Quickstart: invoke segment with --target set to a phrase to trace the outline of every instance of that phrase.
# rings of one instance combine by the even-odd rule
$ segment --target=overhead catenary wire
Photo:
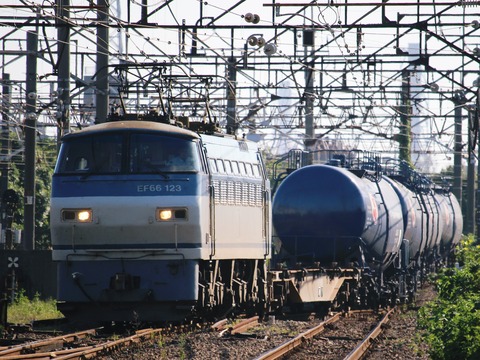
[[[139,24],[135,27],[131,27],[131,24],[126,23],[121,19],[117,19],[115,15],[111,13],[110,16],[112,23],[112,31],[120,30],[121,34],[130,36],[131,53],[117,54],[111,43],[109,48],[110,55],[117,58],[122,61],[126,60],[125,56],[128,56],[127,62],[136,63],[140,65],[146,60],[156,61],[161,58],[153,56],[153,51],[157,51],[164,57],[168,57],[172,64],[177,64],[176,69],[181,73],[180,69],[185,69],[188,74],[198,74],[199,66],[191,65],[188,57],[176,56],[172,56],[164,50],[169,41],[177,47],[180,47],[181,43],[154,36],[145,35],[141,34],[143,30],[155,28],[154,25],[144,24]],[[357,73],[357,79],[347,79],[353,81],[349,85],[357,91],[352,92],[354,110],[362,112],[362,115],[368,114],[373,116],[375,112],[364,110],[371,106],[377,107],[383,87],[394,86],[394,82],[398,83],[402,81],[399,75],[388,76],[386,72],[382,72],[378,75],[377,82],[372,82],[371,90],[376,86],[378,91],[369,93],[361,90],[368,87],[361,81],[359,74],[365,74],[369,69],[357,69],[353,67],[350,59],[352,55],[345,51],[347,42],[347,31],[340,26],[333,24],[328,24],[328,20],[319,25],[329,25],[335,35],[344,35],[339,37],[341,41],[336,44],[338,53],[342,55],[348,74],[352,74]],[[215,29],[211,31],[207,29],[203,30],[210,38],[204,40],[203,48],[207,52],[207,56],[215,56],[217,63],[217,67],[225,66],[225,60],[228,60],[228,56],[223,45],[215,46],[215,40],[217,39],[225,45],[230,42],[237,44],[241,41],[243,36],[234,36],[240,32],[236,32],[233,36],[225,36],[225,31],[221,28]],[[264,92],[263,96],[267,95],[275,94],[279,85],[283,83],[285,78],[280,76],[274,79],[272,83],[264,83],[260,77],[254,75],[267,70],[259,69],[254,71],[250,70],[243,70],[240,65],[238,71],[241,76],[238,81],[244,81],[245,86],[257,87]],[[279,50],[275,57],[283,58],[291,62],[295,72],[300,74],[306,69],[308,69],[308,62],[302,61],[302,57],[293,57],[287,52],[288,42],[282,41],[282,34],[271,38],[277,45]],[[93,35],[94,27],[96,24],[94,7],[93,9],[78,8],[72,16],[77,24],[71,24],[80,28],[79,33],[90,28],[89,34]],[[341,85],[342,79],[337,76],[332,71],[324,70],[317,68],[312,68],[317,76],[322,75],[325,83],[323,84],[324,88],[334,87]],[[385,110],[395,105],[395,98],[388,94],[389,104],[385,102],[381,104]],[[205,7],[212,8],[217,8],[220,13],[225,12],[229,8],[226,6],[218,6],[218,4],[212,3]],[[329,102],[331,108],[342,106],[341,100],[336,100],[332,98]],[[260,24],[274,26],[271,20],[263,16]],[[254,49],[251,55],[259,59],[262,57],[261,53],[261,49]],[[381,125],[382,117],[386,116],[379,113],[377,124],[379,130],[386,125]],[[235,9],[231,14],[240,18],[245,14]],[[193,39],[193,33],[186,32],[187,43]],[[85,48],[83,43],[79,48],[81,50],[92,51],[90,44]],[[163,28],[163,31],[174,34],[179,30]],[[87,19],[91,22],[86,26],[87,24],[77,23],[82,21],[82,17]],[[239,45],[233,49],[237,53],[243,50]],[[302,78],[300,82],[297,86],[297,90],[302,90]],[[287,74],[289,73],[278,69],[277,74]],[[220,92],[218,85],[213,87],[213,91]],[[165,6],[165,13],[172,11],[172,7],[169,9]],[[239,108],[248,108],[248,105],[240,104]],[[320,94],[317,101],[322,99],[324,95]],[[197,31],[197,36],[201,37],[201,31]],[[346,116],[353,113],[342,112]],[[370,32],[366,30],[362,31],[366,34]],[[229,82],[224,77],[223,82]],[[372,123],[374,123],[377,117],[375,116]],[[176,24],[181,23],[178,18]],[[322,14],[327,15],[323,9]],[[89,41],[88,37],[83,38]],[[325,81],[330,78],[332,81]],[[331,13],[331,8],[327,10]],[[92,16],[88,16],[89,11]],[[139,38],[144,43],[139,42]],[[95,42],[91,42],[92,47]],[[52,42],[55,36],[52,36]],[[444,28],[445,24],[441,24]]]

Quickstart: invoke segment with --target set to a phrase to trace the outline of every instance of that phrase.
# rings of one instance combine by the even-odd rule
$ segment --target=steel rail
[[[228,319],[222,319],[212,325],[211,324],[211,329],[215,331],[220,331],[226,328],[227,326]]]
[[[39,352],[28,354],[21,354],[17,351],[3,356],[3,351],[0,355],[0,359],[5,360],[43,359],[67,360],[78,359],[85,359],[96,358],[99,353],[112,351],[121,347],[140,342],[149,337],[157,335],[165,331],[163,328],[152,329],[154,328],[149,328],[139,330],[133,335],[120,339],[107,341],[99,344],[79,347],[78,348],[54,350],[45,352]],[[52,344],[60,346],[65,344],[65,340],[72,339],[71,341],[80,338],[89,334],[93,330],[87,330],[89,331],[66,335],[39,342],[37,343]],[[30,343],[23,346],[24,350],[31,350],[38,349],[38,346],[32,347],[32,345],[38,345]],[[17,350],[19,346],[11,350]]]
[[[383,330],[384,325],[388,322],[395,309],[393,307],[383,318],[378,324],[367,336],[357,347],[344,358],[344,360],[358,360],[362,358],[371,346],[373,342]]]
[[[250,318],[245,319],[236,324],[232,326],[227,324],[228,320],[227,319],[223,319],[210,326],[211,330],[220,332],[222,335],[226,333],[233,335],[238,334],[254,326],[258,325],[259,316],[255,316]]]
[[[42,352],[38,352],[30,354],[10,355],[0,357],[1,360],[34,360],[55,359],[61,356],[66,355],[71,353],[75,353],[81,351],[85,351],[94,347],[93,344],[92,346],[88,346],[76,348],[66,349],[55,351]]]
[[[81,338],[91,335],[95,335],[98,329],[90,329],[84,331],[58,336],[53,338],[26,343],[27,344],[16,345],[0,351],[0,358],[4,359],[7,356],[21,355],[28,351],[33,351],[44,348],[55,346],[59,344],[69,343]]]
[[[144,338],[153,336],[163,332],[165,330],[160,328],[158,329],[149,329],[139,330],[136,334],[120,339],[106,342],[92,346],[92,348],[85,349],[69,354],[61,356],[52,355],[51,359],[61,360],[86,359],[97,358],[98,353],[111,351],[116,349],[130,344],[139,343]]]
[[[233,326],[230,332],[232,335],[241,333],[246,330],[257,325],[258,325],[258,321],[259,317],[255,316],[248,319],[246,319],[237,324]]]
[[[324,331],[326,326],[327,325],[338,321],[342,313],[338,313],[333,316],[327,320],[312,328],[300,334],[277,347],[260,355],[259,357],[255,358],[255,360],[267,360],[277,359],[301,345],[307,340]]]

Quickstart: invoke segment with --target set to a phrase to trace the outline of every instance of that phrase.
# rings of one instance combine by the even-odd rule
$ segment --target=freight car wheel
[[[330,311],[331,307],[329,303],[320,303],[322,304],[317,304],[314,309],[315,311],[316,317],[320,319],[325,319]]]

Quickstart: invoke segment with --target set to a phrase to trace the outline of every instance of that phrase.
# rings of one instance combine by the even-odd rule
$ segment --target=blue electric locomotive
[[[235,306],[260,309],[266,304],[266,262],[270,256],[270,189],[260,152],[255,143],[220,134],[202,134],[167,124],[144,121],[119,121],[95,125],[67,135],[63,138],[53,178],[51,204],[51,229],[54,261],[58,262],[58,307],[67,317],[105,321],[144,321],[179,320],[206,309],[227,311]]]

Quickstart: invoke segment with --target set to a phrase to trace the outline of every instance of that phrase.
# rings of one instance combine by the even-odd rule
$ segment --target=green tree
[[[446,269],[440,273],[437,280],[438,298],[420,309],[419,314],[419,325],[428,331],[425,337],[430,346],[432,359],[450,360],[466,359],[471,360],[480,358],[480,245],[475,245],[473,236],[469,236],[463,240],[457,256],[459,268]]]
[[[35,245],[37,249],[47,249],[51,246],[49,223],[51,181],[56,159],[56,143],[54,139],[45,137],[37,142],[36,153],[35,206]],[[23,152],[15,150],[21,150],[22,142],[17,140],[12,140],[12,153],[19,153],[11,158],[10,167],[8,180],[10,189],[15,190],[21,199],[23,199],[24,187],[24,167]],[[14,228],[23,230],[23,218],[24,214],[23,201],[19,202],[14,221]]]

